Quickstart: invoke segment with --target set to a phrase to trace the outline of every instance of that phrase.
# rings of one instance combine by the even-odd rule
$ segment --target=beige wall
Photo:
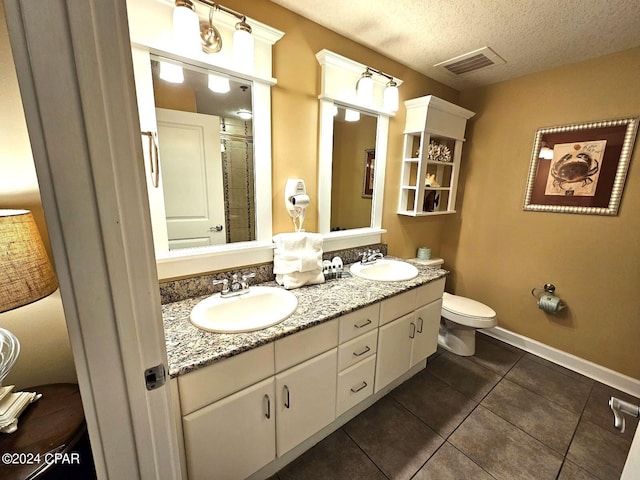
[[[522,206],[534,135],[537,128],[640,115],[640,47],[625,52],[461,93],[461,105],[479,113],[470,121],[462,164],[459,203],[460,213],[447,220],[442,236],[441,252],[453,274],[448,281],[447,289],[485,302],[497,311],[500,326],[640,380],[640,295],[640,142],[636,142],[618,216],[612,217],[523,211]],[[569,304],[568,310],[557,316],[548,315],[537,309],[531,290],[548,282],[555,284],[559,295]]]

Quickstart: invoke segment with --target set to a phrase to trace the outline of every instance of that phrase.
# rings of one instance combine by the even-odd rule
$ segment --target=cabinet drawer
[[[338,334],[339,320],[335,319],[287,337],[280,339],[275,342],[275,368],[276,372],[280,372],[292,366],[296,365],[317,355],[336,347],[338,342]]]
[[[416,308],[419,308],[435,301],[442,298],[444,290],[445,284],[445,278],[441,278],[441,279],[434,281],[422,286],[417,289]]]
[[[380,304],[376,303],[362,309],[352,312],[340,317],[339,336],[339,342],[343,343],[362,334],[374,329],[378,327],[380,312]]]
[[[274,374],[274,345],[271,343],[208,366],[178,377],[179,395],[182,414],[186,415],[221,398],[231,394]]]
[[[401,317],[415,310],[416,302],[417,288],[395,296],[385,300],[381,303],[380,310],[380,324],[381,326],[391,321]]]
[[[338,374],[337,389],[337,394],[336,415],[339,416],[362,401],[373,393],[373,387],[376,356],[373,355]]]
[[[341,371],[350,366],[372,355],[374,355],[377,349],[377,341],[378,331],[376,328],[375,330],[360,336],[350,341],[339,346],[338,351],[338,371]]]

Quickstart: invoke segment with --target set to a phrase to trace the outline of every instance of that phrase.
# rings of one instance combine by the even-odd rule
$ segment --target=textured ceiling
[[[270,0],[275,3],[349,38],[430,77],[459,90],[506,80],[530,73],[581,61],[640,46],[640,0],[366,0]],[[490,47],[507,62],[459,76],[432,65],[486,46]]]

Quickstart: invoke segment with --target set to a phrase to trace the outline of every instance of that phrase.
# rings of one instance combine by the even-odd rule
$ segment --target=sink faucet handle
[[[256,274],[254,273],[249,273],[251,274],[246,274],[242,275],[242,279],[243,281],[247,281],[250,278],[255,278],[256,276]]]
[[[212,281],[212,285],[216,286],[214,285],[222,284],[222,292],[225,293],[229,291],[229,283],[228,279],[224,279],[222,280],[214,280]]]

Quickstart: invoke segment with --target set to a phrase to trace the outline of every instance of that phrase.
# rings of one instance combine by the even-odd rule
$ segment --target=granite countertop
[[[419,269],[419,275],[412,280],[396,282],[381,282],[365,280],[355,276],[330,280],[322,284],[307,286],[290,290],[298,299],[297,309],[290,317],[274,326],[252,332],[227,334],[213,333],[202,330],[192,325],[189,319],[189,315],[193,307],[207,295],[163,305],[162,309],[170,376],[175,377],[260,346],[366,306],[446,276],[449,272],[440,268],[428,267],[415,262],[409,261]],[[260,285],[280,287],[274,282],[266,282]]]

